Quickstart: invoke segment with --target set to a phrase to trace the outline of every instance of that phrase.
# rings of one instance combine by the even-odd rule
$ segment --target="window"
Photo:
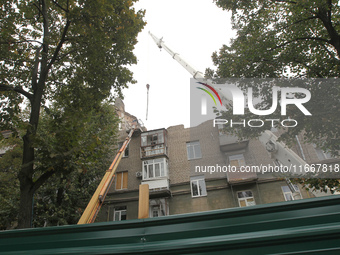
[[[127,189],[128,183],[128,172],[126,171],[124,172],[118,172],[116,175],[116,184],[115,186],[116,190],[120,190]]]
[[[313,143],[313,147],[314,147],[319,160],[331,159],[332,157],[331,153],[330,152],[326,152],[322,150],[322,149],[318,147],[314,144]]]
[[[167,175],[167,160],[164,158],[157,158],[159,159],[155,159],[147,160],[143,161],[143,180],[152,179],[162,177],[166,177]]]
[[[141,135],[141,145],[142,147],[147,146],[153,146],[157,144],[161,144],[165,142],[164,141],[163,130],[159,131],[155,131],[147,133],[145,133]]]
[[[153,131],[142,133],[141,136],[141,155],[142,157],[146,157],[161,154],[166,154],[167,150],[166,145],[166,131],[164,130],[155,130],[157,131]]]
[[[188,160],[200,158],[202,157],[200,145],[199,141],[194,141],[192,142],[188,142],[187,145],[187,150]]]
[[[283,186],[281,187],[282,189],[283,194],[285,199],[285,201],[289,201],[294,200],[302,199],[301,193],[297,185],[294,185],[294,186],[297,191],[297,192],[292,193],[292,192],[288,186]]]
[[[245,166],[245,162],[244,155],[242,154],[236,154],[238,155],[233,155],[229,156],[229,164],[232,166],[240,167],[241,166]]]
[[[253,195],[252,191],[240,191],[242,192],[237,192],[238,200],[240,208],[241,207],[252,206],[256,204]]]
[[[157,199],[153,200],[150,200],[150,204],[149,215],[150,218],[157,217],[165,216],[168,215],[168,208],[166,199]]]
[[[126,220],[127,218],[127,213],[126,206],[122,206],[118,207],[115,207],[114,210],[114,219],[112,220],[117,221]]]
[[[125,150],[123,156],[124,157],[128,157],[129,155],[129,143]],[[118,145],[119,150],[123,145],[123,142],[119,142]]]
[[[151,217],[159,217],[161,215],[161,211],[160,207],[162,206],[159,205],[155,205],[151,207],[152,212]]]
[[[196,197],[205,196],[207,195],[206,186],[204,176],[195,176],[190,178],[191,191],[192,197]]]

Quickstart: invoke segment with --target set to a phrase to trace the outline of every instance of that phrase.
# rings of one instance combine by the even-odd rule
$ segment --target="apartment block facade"
[[[277,164],[259,141],[255,139],[240,141],[236,138],[224,133],[217,127],[213,127],[212,121],[207,121],[195,127],[187,128],[181,125],[147,131],[134,135],[117,169],[114,182],[96,221],[118,221],[138,218],[139,184],[149,184],[149,217],[156,217],[229,208],[250,206],[312,197],[315,195],[299,186],[294,184],[295,192],[287,183],[285,179],[272,176],[260,175],[254,172],[242,173],[221,171],[222,168],[233,167],[237,169],[244,166],[269,165],[273,166]],[[322,157],[321,152],[311,144],[304,144],[297,138],[297,143],[291,149],[304,158],[307,163],[321,162]],[[123,128],[120,134],[120,145],[125,139],[127,134]],[[126,116],[133,117],[125,114],[123,120]]]

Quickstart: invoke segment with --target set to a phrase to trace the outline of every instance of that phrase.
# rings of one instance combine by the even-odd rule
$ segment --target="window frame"
[[[126,148],[122,157],[124,158],[129,157],[129,148],[130,144],[128,144]],[[120,149],[124,143],[125,142],[119,142],[118,145],[118,152]]]
[[[124,190],[128,189],[128,171],[120,171],[122,172],[118,172],[116,173],[115,182],[115,190],[117,191]],[[121,173],[121,178],[120,182],[118,182],[119,176]],[[124,176],[124,175],[126,175],[126,182]],[[119,187],[118,187],[119,183],[121,184],[119,189]],[[126,183],[126,187],[124,187],[124,183]]]
[[[142,180],[153,180],[167,178],[168,176],[168,160],[165,158],[158,158],[154,159],[142,160]],[[159,174],[160,175],[156,176],[156,170],[157,172],[156,165],[160,166],[159,167]],[[152,170],[151,168],[152,173],[152,177],[148,177],[150,176],[150,166],[152,166]],[[162,166],[163,164],[163,168],[162,170]]]
[[[193,160],[202,158],[202,152],[200,144],[200,141],[198,140],[194,141],[191,141],[186,143],[187,152],[187,156],[188,160]],[[195,147],[196,147],[198,146],[199,151],[199,155],[196,155],[196,152]],[[190,157],[189,149],[191,149],[192,147],[193,157]]]
[[[160,130],[156,130],[142,133],[141,136],[140,142],[141,142],[140,148],[141,158],[152,157],[156,155],[167,154],[167,132],[164,128]]]
[[[239,207],[245,207],[252,206],[256,205],[256,203],[253,191],[249,190],[245,190],[241,191],[237,191],[237,196]],[[251,196],[243,197],[240,198],[239,195],[239,193],[245,194],[247,192],[251,192]],[[241,201],[245,201],[245,206],[243,206],[241,205]],[[252,202],[246,201],[249,199],[253,199],[253,201],[250,201]]]
[[[113,221],[118,221],[127,220],[127,207],[125,206],[117,206],[119,207],[114,207],[113,210]],[[122,219],[122,212],[125,212],[125,219]],[[116,213],[120,214],[119,215],[119,219],[116,219]]]
[[[169,215],[168,205],[167,200],[166,198],[162,198],[158,199],[151,199],[149,203],[149,218],[153,218],[166,216]],[[157,211],[157,216],[154,216],[153,212]],[[157,207],[159,208],[156,210],[153,209]]]
[[[190,182],[191,194],[192,198],[201,197],[207,196],[207,193],[205,180],[204,176],[193,176],[195,177],[190,177]],[[194,195],[193,183],[196,183],[197,191],[197,195]],[[200,188],[201,186],[201,190]]]
[[[237,160],[237,166],[234,167],[237,167],[246,166],[245,158],[243,153],[238,154],[230,155],[228,157],[229,163],[229,165],[232,165],[231,162],[234,161],[236,162]]]
[[[165,144],[165,137],[166,135],[164,130],[157,130],[155,131],[151,131],[142,135],[141,138],[141,147],[151,147],[162,144]]]
[[[281,188],[285,201],[289,201],[298,200],[300,199],[296,199],[294,197],[296,196],[293,196],[293,192],[289,189],[289,186],[281,186]],[[302,199],[302,195],[300,190],[298,186],[293,184],[294,186],[298,191],[296,193],[301,197],[299,198]],[[286,195],[290,195],[291,199],[287,199]],[[288,191],[285,191],[284,188],[287,188]]]
[[[330,152],[325,151],[318,147],[314,144],[313,145],[318,158],[320,161],[324,160],[331,159],[333,158]]]

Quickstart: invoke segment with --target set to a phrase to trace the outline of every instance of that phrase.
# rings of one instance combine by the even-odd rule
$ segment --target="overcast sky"
[[[228,44],[235,33],[231,28],[230,13],[219,8],[210,0],[141,0],[134,5],[136,9],[145,9],[147,25],[139,35],[135,51],[139,63],[131,68],[134,73],[134,77],[137,82],[123,91],[124,96],[125,110],[143,121],[148,130],[183,124],[186,128],[190,126],[190,81],[191,75],[164,50],[160,50],[149,35],[149,31],[159,38],[163,37],[163,41],[175,52],[179,54],[193,66],[203,73],[207,67],[213,67],[211,56],[214,51],[218,51],[223,44]],[[147,93],[146,84],[150,84],[149,97],[148,117],[146,121]]]

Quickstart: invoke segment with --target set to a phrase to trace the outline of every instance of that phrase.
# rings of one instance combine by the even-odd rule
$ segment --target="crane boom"
[[[114,177],[115,172],[127,147],[131,140],[133,133],[138,129],[138,125],[134,125],[131,129],[123,144],[116,155],[111,165],[105,174],[95,192],[77,224],[82,224],[93,223],[95,220],[103,203],[111,185],[113,183]]]
[[[204,74],[199,71],[198,71],[193,67],[186,61],[182,58],[181,58],[179,54],[174,52],[163,42],[162,38],[160,39],[158,38],[149,31],[150,36],[151,36],[159,48],[162,49],[162,48],[168,52],[172,57],[174,59],[180,64],[196,79],[204,79]]]
[[[267,130],[260,135],[259,140],[271,155],[274,160],[279,161],[282,165],[287,166],[305,166],[308,164],[292,150],[287,147],[283,142],[278,142],[278,137],[274,135],[271,131]],[[163,41],[164,40],[158,38],[150,32],[149,33],[150,35],[155,42],[158,47],[165,50],[180,64],[192,75],[194,79],[204,79],[206,83],[212,87],[217,90],[217,89],[211,81],[212,80],[205,79],[203,74],[199,71],[198,71],[193,67],[178,54],[173,52]],[[232,100],[231,95],[226,94],[219,90],[222,95],[223,95],[222,100],[224,104],[231,104]]]

